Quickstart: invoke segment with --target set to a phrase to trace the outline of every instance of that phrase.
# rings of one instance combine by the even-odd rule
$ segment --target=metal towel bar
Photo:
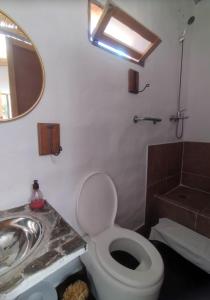
[[[140,117],[136,115],[133,117],[133,122],[136,123],[146,121],[154,122],[152,123],[155,124],[162,121],[162,119],[160,118],[146,117]]]

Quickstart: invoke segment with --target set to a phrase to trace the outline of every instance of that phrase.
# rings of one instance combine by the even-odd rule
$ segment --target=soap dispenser
[[[45,200],[43,199],[43,195],[39,188],[39,185],[38,180],[34,180],[33,185],[32,194],[30,200],[30,204],[29,204],[31,209],[40,209],[44,208],[45,204]]]

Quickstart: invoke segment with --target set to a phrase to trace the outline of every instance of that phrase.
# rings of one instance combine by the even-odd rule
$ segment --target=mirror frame
[[[30,40],[39,60],[42,72],[42,87],[39,96],[35,102],[31,107],[30,109],[23,113],[13,118],[2,120],[0,120],[0,124],[3,123],[14,121],[25,116],[31,112],[39,103],[43,95],[46,83],[45,71],[43,61],[41,57],[37,48],[31,38],[26,32],[27,31],[23,30],[21,26],[12,18],[0,8],[0,13],[2,13],[4,15],[17,25],[19,28]]]

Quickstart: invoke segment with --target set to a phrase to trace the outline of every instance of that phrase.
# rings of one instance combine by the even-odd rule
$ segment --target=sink
[[[37,220],[30,217],[12,217],[0,221],[0,276],[4,274],[12,269],[18,265],[26,259],[38,245],[42,238],[43,232],[41,223]]]

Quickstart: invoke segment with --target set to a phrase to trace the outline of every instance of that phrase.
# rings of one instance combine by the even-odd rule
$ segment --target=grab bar
[[[133,122],[136,123],[144,121],[150,121],[154,123],[152,124],[155,124],[162,121],[162,119],[160,118],[146,117],[140,117],[136,115],[133,117]]]

